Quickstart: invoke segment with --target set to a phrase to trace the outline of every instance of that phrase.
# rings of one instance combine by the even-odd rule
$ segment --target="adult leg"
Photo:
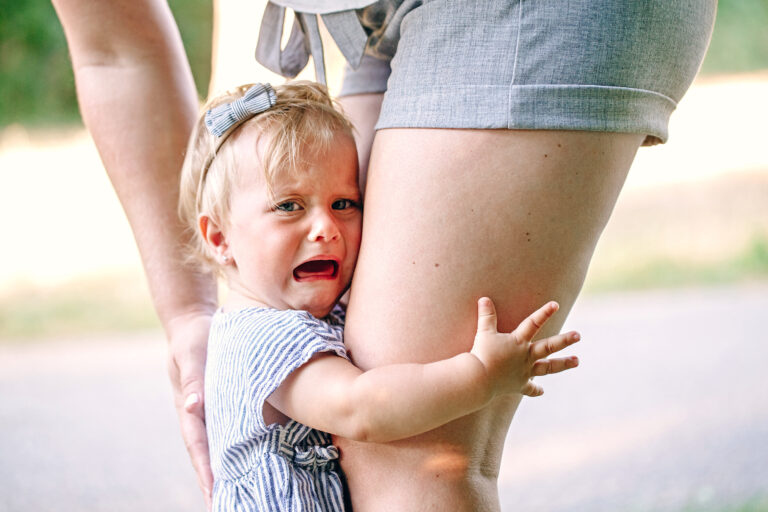
[[[367,183],[367,173],[375,131],[374,126],[379,116],[383,99],[383,93],[371,93],[367,94],[356,94],[342,97],[338,101],[349,118],[355,128],[355,138],[359,162],[360,188],[364,193]]]
[[[636,151],[643,140],[643,135],[569,131],[389,129],[377,132],[371,156],[365,204],[363,240],[351,294],[345,338],[354,362],[364,369],[395,362],[428,362],[469,350],[474,334],[476,299],[485,294],[497,304],[500,330],[511,330],[529,312],[551,298],[561,303],[560,313],[543,329],[542,337],[559,330],[580,289],[598,237],[607,222]],[[355,510],[497,510],[495,483],[504,437],[520,398],[501,400],[486,409],[421,436],[388,445],[366,445],[339,440]]]
[[[693,78],[705,50],[714,14],[714,2],[689,3],[575,0],[568,2],[505,2],[493,0],[403,0],[389,22],[396,46],[378,127],[369,168],[362,247],[352,288],[345,338],[353,360],[363,368],[399,361],[431,361],[469,349],[474,332],[474,300],[485,294],[497,301],[501,329],[512,329],[527,313],[548,299],[557,299],[563,308],[541,335],[558,330],[580,289],[597,240],[609,216],[634,155],[647,134],[649,142],[665,141],[667,119]],[[338,440],[355,510],[493,510],[498,507],[495,484],[505,433],[518,402],[512,397],[427,434],[390,445],[360,445]],[[474,131],[467,128],[501,128],[517,130]]]

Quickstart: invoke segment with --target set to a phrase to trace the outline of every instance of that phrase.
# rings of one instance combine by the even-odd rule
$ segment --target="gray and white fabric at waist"
[[[293,9],[298,12],[318,14],[324,14],[362,8],[375,3],[375,0],[272,0],[271,3],[284,7]]]
[[[317,81],[325,85],[326,79],[322,43],[319,29],[318,16],[322,17],[323,22],[346,60],[354,70],[358,67],[365,51],[368,37],[358,18],[355,10],[376,3],[370,0],[273,0],[268,2],[262,19],[256,51],[256,59],[267,68],[285,77],[294,78],[306,65],[311,54],[313,58]],[[295,11],[295,18],[287,44],[281,50],[281,43],[286,7]]]

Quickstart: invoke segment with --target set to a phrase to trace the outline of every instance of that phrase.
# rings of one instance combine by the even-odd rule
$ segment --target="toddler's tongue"
[[[299,265],[294,271],[295,278],[299,280],[312,277],[331,278],[335,276],[338,266],[336,262],[329,260],[313,260]]]

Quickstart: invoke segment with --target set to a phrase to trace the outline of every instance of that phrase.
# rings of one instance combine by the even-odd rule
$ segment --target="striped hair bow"
[[[271,85],[258,83],[251,87],[244,96],[230,103],[225,103],[207,111],[205,118],[205,123],[209,132],[217,137],[221,137],[230,130],[256,115],[274,106],[276,102],[276,94]]]
[[[196,196],[196,203],[200,209],[203,187],[208,171],[216,155],[223,144],[236,128],[256,115],[269,109],[276,104],[276,93],[270,84],[257,83],[247,90],[244,96],[232,102],[219,105],[207,111],[205,115],[205,124],[208,131],[217,138],[212,151],[203,164],[201,169]]]

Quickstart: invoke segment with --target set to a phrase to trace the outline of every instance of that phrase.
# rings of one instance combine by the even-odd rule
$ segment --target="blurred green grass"
[[[700,505],[690,505],[683,508],[680,512],[768,512],[768,496],[757,496],[737,504],[712,506]]]
[[[31,340],[112,332],[129,332],[160,328],[142,277],[137,275],[105,275],[94,278],[80,279],[49,288],[22,287],[0,297],[0,343],[17,343]],[[723,260],[705,263],[667,257],[650,258],[644,261],[628,261],[627,265],[609,269],[593,268],[587,278],[583,293],[593,295],[610,292],[690,286],[712,286],[768,279],[768,235],[758,232],[742,250]]]
[[[127,332],[159,328],[160,324],[156,316],[143,278],[140,274],[134,275],[117,274],[78,279],[51,287],[20,286],[0,298],[0,343],[12,343],[31,339],[56,338],[106,332]]]
[[[50,3],[11,3],[7,0],[0,1],[0,72],[0,125],[19,123],[38,127],[76,121],[78,117],[70,66],[63,35]],[[108,275],[74,281],[53,287],[39,288],[28,286],[0,294],[0,343],[103,332],[130,331],[159,328],[140,269],[132,275]],[[662,251],[643,255],[627,254],[618,265],[613,261],[608,269],[597,257],[585,284],[584,293],[594,294],[623,290],[723,284],[768,279],[768,235],[757,231],[742,248],[717,261],[702,261],[667,255]],[[742,72],[768,68],[768,0],[720,0],[711,46],[702,68],[704,74]],[[179,23],[201,96],[205,94],[210,68],[210,3],[199,0],[171,0],[170,4]]]
[[[685,286],[698,286],[717,285],[768,279],[768,236],[763,233],[755,233],[743,249],[728,257],[717,261],[703,262],[665,256],[652,257],[644,260],[634,261],[629,258],[626,264],[611,269],[593,268],[586,280],[583,293],[592,294],[622,290],[634,290],[656,288],[671,288]]]

